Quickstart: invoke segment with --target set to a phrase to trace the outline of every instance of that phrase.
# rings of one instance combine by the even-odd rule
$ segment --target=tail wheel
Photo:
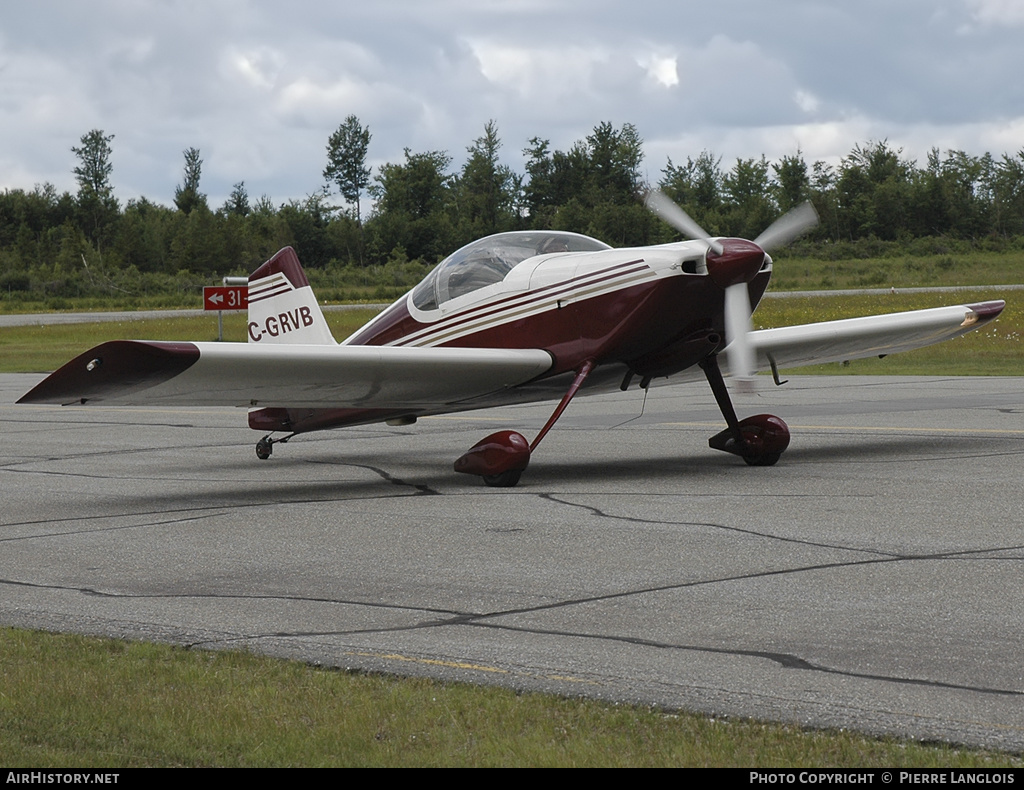
[[[259,440],[256,444],[256,455],[261,460],[266,460],[270,458],[273,450],[272,442],[269,438],[265,437]]]

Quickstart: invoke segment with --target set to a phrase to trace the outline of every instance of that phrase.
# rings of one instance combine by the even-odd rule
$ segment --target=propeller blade
[[[753,328],[749,295],[746,283],[738,283],[727,288],[725,292],[725,315],[726,337],[728,344],[727,350],[730,372],[737,382],[737,388],[743,392],[752,392],[754,388],[755,360],[753,348],[750,341],[750,334]]]
[[[808,230],[816,226],[819,221],[818,215],[811,202],[806,202],[794,208],[778,219],[757,237],[754,242],[767,252],[786,245]]]
[[[716,255],[721,255],[722,247],[718,242],[711,240],[708,234],[685,211],[659,190],[650,190],[645,199],[645,206],[667,223],[686,236],[692,239],[704,241]]]

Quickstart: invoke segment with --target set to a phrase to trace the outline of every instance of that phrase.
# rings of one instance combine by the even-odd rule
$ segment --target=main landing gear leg
[[[287,443],[294,433],[279,439],[272,439],[270,434],[266,435],[257,442],[255,448],[257,457],[261,460],[269,459],[273,451],[273,445],[279,443]]]
[[[770,466],[775,464],[789,444],[790,436],[788,427],[782,419],[772,415],[756,415],[740,421],[737,416],[719,366],[717,355],[711,355],[700,362],[718,405],[727,423],[727,428],[709,439],[709,447],[741,456],[749,466]]]
[[[481,476],[486,485],[494,487],[511,487],[516,485],[529,462],[531,454],[561,415],[594,367],[593,362],[588,360],[579,369],[572,383],[554,411],[531,444],[518,432],[505,430],[492,434],[479,442],[455,462],[454,471]]]

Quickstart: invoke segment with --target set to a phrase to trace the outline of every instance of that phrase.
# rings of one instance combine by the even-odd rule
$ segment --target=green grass
[[[1024,349],[1021,344],[1024,333],[1024,294],[1010,291],[1005,297],[1007,307],[997,323],[952,341],[884,359],[855,360],[848,365],[833,364],[798,369],[798,373],[924,375],[1024,375]],[[0,329],[0,372],[48,372],[100,342],[117,339],[188,340],[215,341],[217,334],[216,320],[212,314],[207,317],[67,325],[16,327]],[[995,291],[932,294],[844,296],[806,298],[764,299],[754,316],[756,328],[780,326],[961,303],[988,301],[1002,296]],[[372,317],[373,309],[338,312],[330,311],[325,314],[337,339],[343,339]],[[245,341],[246,320],[243,314],[227,313],[224,317],[225,341]]]
[[[10,767],[111,768],[153,766],[572,766],[907,767],[969,768],[1024,765],[1020,756],[868,737],[850,732],[804,731],[792,726],[732,720],[504,690],[329,670],[237,652],[213,652],[78,636],[0,628],[0,763]]]
[[[976,286],[1024,282],[1024,250],[1010,248],[999,252],[976,249],[969,243],[933,239],[910,245],[918,254],[895,254],[891,244],[882,244],[880,254],[888,257],[856,258],[856,251],[866,249],[865,244],[838,244],[796,245],[775,255],[772,289],[784,291],[853,288],[876,288],[930,286]],[[42,291],[0,291],[0,314],[57,311],[100,311],[187,308],[201,308],[201,275],[157,276],[163,287],[155,283],[141,287],[127,282],[128,290],[110,290],[106,295],[76,296],[51,296]],[[426,265],[408,262],[362,267],[309,268],[306,272],[321,303],[393,301],[418,282],[430,268]]]
[[[811,258],[789,257],[784,251],[777,256],[773,271],[772,290],[807,290],[830,289],[951,286],[960,287],[1024,282],[1024,251],[996,252],[973,251],[966,254],[905,255],[889,258],[827,260]]]
[[[1003,299],[1008,304],[997,321],[979,330],[943,343],[880,359],[874,358],[798,368],[790,371],[801,374],[929,375],[1024,375],[1024,309],[1024,293],[1012,290],[1004,294],[988,290],[972,292],[909,294],[881,294],[846,296],[771,298],[763,299],[754,316],[756,329],[928,308],[952,304],[965,304]]]
[[[0,328],[0,373],[21,372],[49,372],[97,344],[115,339],[216,341],[217,337],[217,322],[215,314],[200,317],[38,326]],[[372,308],[337,312],[331,311],[324,313],[337,339],[344,339],[377,313]],[[241,313],[224,313],[224,341],[246,341],[246,316]]]

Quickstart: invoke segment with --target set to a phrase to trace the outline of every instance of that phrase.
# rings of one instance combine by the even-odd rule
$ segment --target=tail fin
[[[337,345],[329,328],[295,252],[291,247],[285,247],[256,270],[249,278],[248,293],[248,338],[250,343]]]

